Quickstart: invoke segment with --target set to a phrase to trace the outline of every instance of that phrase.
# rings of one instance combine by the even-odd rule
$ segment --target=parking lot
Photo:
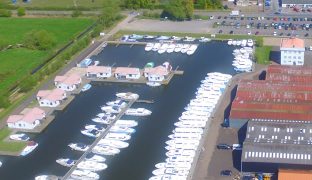
[[[210,16],[210,21],[213,21],[214,27],[211,33],[220,34],[231,34],[254,35],[260,35],[282,37],[290,36],[294,36],[306,38],[312,38],[312,29],[310,33],[310,29],[312,28],[312,17],[276,17],[272,16],[272,17],[259,16],[255,17],[244,17],[222,16]]]

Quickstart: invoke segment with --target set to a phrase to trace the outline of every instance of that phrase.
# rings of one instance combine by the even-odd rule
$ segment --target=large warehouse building
[[[289,120],[312,121],[312,82],[312,67],[270,65],[266,75],[266,80],[242,80],[238,85],[236,96],[232,104],[229,121],[231,127],[239,128],[246,124],[247,120],[256,118],[261,119],[284,120]]]

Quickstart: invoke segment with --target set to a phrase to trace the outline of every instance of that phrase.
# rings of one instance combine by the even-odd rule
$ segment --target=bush
[[[26,79],[27,80],[22,81],[19,87],[20,87],[20,92],[27,92],[33,89],[37,83],[37,81],[33,76],[32,78],[31,76]]]
[[[76,9],[76,10],[73,11],[71,16],[74,17],[78,17],[82,15],[82,12],[81,11]]]
[[[24,7],[19,7],[17,10],[17,15],[20,16],[24,16],[26,13],[26,11]]]
[[[3,9],[0,9],[0,17],[11,17],[12,14],[11,11]]]
[[[38,30],[40,31],[33,30],[25,35],[24,39],[24,43],[27,48],[33,49],[44,50],[48,50],[52,48],[56,43],[55,37],[51,34],[49,33],[45,30]]]
[[[5,94],[6,95],[0,95],[0,108],[5,108],[9,106],[10,105],[9,96]]]
[[[223,7],[225,10],[229,9],[228,5],[224,5]]]

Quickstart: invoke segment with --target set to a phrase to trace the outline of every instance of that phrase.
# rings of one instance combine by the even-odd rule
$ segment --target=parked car
[[[230,170],[222,170],[220,173],[221,176],[231,176],[232,175],[232,171]]]
[[[221,34],[222,34],[223,31],[221,30],[220,29],[218,33]]]
[[[256,30],[255,35],[259,35],[259,31],[257,31]]]
[[[221,15],[220,17],[219,15],[217,19],[221,19]]]
[[[227,144],[222,143],[217,145],[217,149],[231,149],[231,146]]]
[[[232,29],[230,32],[230,34],[233,34],[234,33]]]
[[[310,35],[307,33],[303,36],[308,37]]]

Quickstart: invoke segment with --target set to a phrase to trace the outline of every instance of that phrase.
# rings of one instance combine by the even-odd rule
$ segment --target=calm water
[[[211,43],[200,45],[196,53],[192,56],[188,56],[180,53],[164,54],[160,55],[154,52],[144,52],[144,46],[126,46],[122,45],[118,47],[112,46],[108,46],[98,55],[92,58],[92,59],[101,61],[101,65],[129,66],[142,68],[148,62],[153,61],[156,66],[161,64],[166,61],[170,62],[174,68],[179,66],[179,69],[184,70],[184,76],[175,76],[172,80],[169,85],[160,87],[152,88],[145,85],[134,85],[106,83],[107,84],[96,84],[88,91],[80,94],[73,101],[64,111],[57,113],[56,119],[52,122],[44,132],[37,136],[32,135],[39,144],[38,148],[28,156],[24,157],[0,157],[4,164],[0,169],[0,179],[9,180],[23,180],[34,179],[35,176],[41,174],[52,174],[61,176],[65,174],[68,169],[57,164],[55,160],[62,157],[66,157],[78,159],[81,153],[75,151],[71,151],[67,145],[72,142],[78,142],[91,143],[93,139],[83,136],[79,131],[88,123],[92,123],[91,118],[100,112],[100,106],[111,100],[115,99],[115,93],[129,91],[140,94],[140,99],[152,99],[156,102],[153,104],[143,104],[135,103],[133,107],[145,107],[152,110],[152,116],[141,118],[136,118],[124,116],[122,119],[138,119],[139,124],[136,128],[136,133],[132,135],[129,147],[122,150],[120,154],[108,159],[107,163],[108,167],[101,175],[101,179],[112,180],[144,180],[150,177],[155,164],[165,159],[165,142],[174,127],[173,125],[181,114],[184,108],[192,97],[194,97],[194,93],[207,72],[212,72],[216,71],[224,73],[235,74],[231,65],[233,57],[231,53],[234,48],[220,42],[211,42]]]

